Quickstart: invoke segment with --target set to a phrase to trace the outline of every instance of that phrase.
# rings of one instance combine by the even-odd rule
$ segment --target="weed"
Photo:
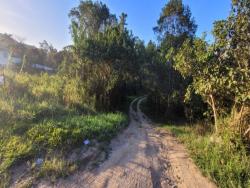
[[[247,154],[246,149],[239,136],[233,135],[229,132],[225,132],[219,136],[208,133],[202,136],[198,134],[195,127],[179,126],[164,126],[168,129],[186,145],[189,150],[192,157],[198,166],[200,167],[204,174],[214,180],[215,183],[220,187],[250,187],[250,158]]]
[[[49,180],[53,182],[59,177],[65,177],[74,172],[77,168],[77,167],[75,164],[71,164],[63,159],[62,158],[54,157],[51,159],[46,159],[43,164],[40,170],[39,175],[41,177],[45,177],[49,179]]]

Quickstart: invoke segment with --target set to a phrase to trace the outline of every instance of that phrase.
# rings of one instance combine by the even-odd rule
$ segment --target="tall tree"
[[[189,7],[183,4],[182,0],[170,0],[163,8],[160,17],[157,22],[157,26],[154,29],[154,30],[158,36],[158,39],[160,43],[162,52],[164,56],[167,54],[167,58],[170,62],[171,61],[174,54],[176,54],[176,50],[180,47],[187,37],[188,38],[194,38],[197,27],[193,18],[192,17],[191,12]]]
[[[193,37],[195,34],[197,26],[194,21],[194,20],[191,15],[191,12],[189,7],[184,5],[182,1],[183,0],[170,0],[164,7],[162,10],[160,17],[157,22],[158,25],[154,28],[154,30],[158,35],[159,39],[161,40],[169,36],[167,35],[178,36],[184,35],[186,36]]]
[[[107,6],[99,2],[85,1],[81,1],[78,7],[72,9],[69,15],[71,19],[71,30],[74,43],[71,48],[73,52],[74,62],[71,66],[76,70],[72,73],[82,81],[85,89],[85,94],[95,97],[95,106],[100,109],[108,109],[119,106],[129,91],[130,85],[133,85],[138,73],[138,65],[139,59],[142,54],[141,50],[144,49],[140,43],[126,27],[126,21],[127,15],[124,13],[121,14],[119,21],[116,19],[115,15],[111,14]]]
[[[166,114],[172,108],[179,109],[176,111],[184,111],[183,105],[181,103],[183,97],[186,84],[179,72],[174,69],[173,65],[175,64],[174,57],[177,53],[180,47],[187,38],[194,38],[197,27],[191,14],[189,7],[183,4],[182,0],[170,0],[163,8],[159,18],[157,22],[157,26],[153,29],[158,36],[159,46],[156,53],[157,53],[161,63],[165,65],[155,64],[153,69],[156,71],[155,78],[159,81],[154,84],[158,84],[157,85],[154,92],[151,92],[151,101],[156,101],[155,105],[161,106],[166,105],[166,107],[160,107],[166,110]]]
[[[215,22],[213,31],[215,38],[215,42],[210,46],[202,39],[186,40],[175,58],[176,63],[175,68],[179,70],[184,77],[191,76],[192,80],[191,86],[197,94],[201,95],[203,98],[212,108],[215,125],[215,130],[218,131],[218,119],[231,114],[233,118],[237,117],[237,119],[231,122],[237,122],[241,135],[246,127],[242,127],[243,123],[242,120],[244,116],[248,114],[250,102],[250,64],[249,60],[250,32],[250,12],[249,1],[245,0],[240,0],[236,1],[233,1],[232,11],[227,20],[222,20]]]
[[[115,15],[110,14],[108,7],[104,4],[98,1],[94,2],[90,0],[84,1],[81,0],[79,6],[72,9],[69,14],[70,17],[72,22],[71,27],[77,27],[80,32],[88,38],[91,37],[99,32],[101,32],[105,31],[106,27],[110,25],[115,24],[117,21]]]

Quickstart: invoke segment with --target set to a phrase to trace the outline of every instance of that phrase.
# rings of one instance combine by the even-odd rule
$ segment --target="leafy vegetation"
[[[179,117],[185,115],[188,120],[194,121],[198,119],[204,119],[203,113],[207,119],[213,120],[215,133],[218,133],[226,127],[230,127],[232,131],[239,133],[247,139],[249,131],[249,99],[250,93],[249,54],[246,49],[249,44],[249,3],[245,0],[233,1],[231,13],[227,20],[215,21],[213,32],[215,40],[211,45],[205,40],[205,36],[200,38],[195,36],[196,25],[188,7],[182,4],[182,0],[172,0],[166,4],[158,21],[158,25],[155,29],[159,36],[159,48],[151,47],[156,57],[154,65],[148,66],[149,72],[152,68],[153,77],[151,77],[148,101],[149,105],[154,106],[156,112],[163,116],[175,116]],[[163,61],[168,62],[164,65],[159,65]],[[223,126],[221,122],[232,126]]]
[[[250,72],[249,68],[250,24],[250,5],[248,0],[232,0],[232,9],[229,18],[215,22],[213,32],[215,40],[211,43],[207,43],[205,35],[201,37],[196,37],[197,26],[189,7],[183,4],[182,0],[169,0],[163,8],[154,30],[159,38],[157,43],[150,41],[147,45],[126,28],[127,15],[123,13],[118,17],[110,12],[109,8],[100,1],[80,1],[79,5],[69,12],[70,28],[73,44],[66,47],[61,51],[57,51],[52,45],[45,41],[40,44],[40,48],[35,48],[16,41],[9,35],[0,35],[2,41],[0,47],[8,48],[10,57],[7,65],[0,68],[4,79],[0,86],[0,186],[7,186],[5,182],[9,181],[8,171],[16,164],[42,156],[47,158],[40,168],[41,176],[51,176],[55,177],[68,175],[75,166],[67,162],[63,155],[51,157],[53,149],[64,152],[80,146],[84,139],[91,139],[100,142],[107,142],[118,133],[126,124],[127,118],[124,112],[128,110],[128,104],[134,97],[130,96],[147,95],[147,100],[143,109],[153,117],[170,122],[188,120],[189,123],[202,122],[207,124],[206,128],[198,126],[202,134],[196,137],[196,133],[190,128],[171,128],[188,146],[197,164],[203,169],[204,173],[214,179],[219,186],[224,187],[240,186],[245,187],[249,186],[249,169],[250,115]],[[34,68],[35,64],[51,66],[53,71],[39,71]],[[21,55],[22,63],[18,65],[14,65],[11,60],[11,56]],[[211,141],[210,138],[220,138],[219,142]]]
[[[39,176],[41,177],[45,177],[53,182],[55,182],[58,177],[65,177],[69,175],[76,170],[77,166],[75,164],[71,164],[67,161],[63,159],[61,159],[57,157],[53,157],[52,159],[48,159],[42,164],[40,172],[39,171]]]
[[[26,159],[33,159],[39,156],[44,156],[54,150],[67,152],[73,149],[82,145],[85,139],[96,140],[101,142],[107,142],[116,135],[116,133],[127,125],[127,120],[126,116],[118,113],[111,113],[107,114],[88,115],[80,116],[79,115],[62,117],[61,121],[57,120],[46,120],[40,123],[32,125],[30,128],[26,127],[21,127],[27,131],[23,131],[22,135],[18,136],[14,133],[17,131],[1,137],[1,144],[0,157],[1,161],[0,170],[1,174],[3,174],[14,164],[19,161],[22,161]],[[45,170],[48,170],[49,162],[41,169],[43,174]],[[1,131],[2,135],[7,132]],[[57,162],[52,164],[57,165]],[[57,174],[57,169],[54,169],[56,172]],[[52,171],[53,173],[53,169],[49,169]],[[53,168],[53,166],[49,167]]]
[[[187,146],[192,157],[196,163],[202,170],[204,174],[212,179],[220,187],[250,187],[250,159],[246,151],[245,147],[240,138],[239,135],[232,135],[232,133],[228,132],[224,134],[220,137],[216,137],[207,132],[207,128],[201,128],[202,125],[197,125],[192,127],[188,126],[181,126],[167,125],[163,127],[168,129],[183,143]],[[231,142],[233,138],[234,142]]]
[[[109,140],[118,130],[124,126],[120,124],[126,121],[126,116],[118,113],[107,113],[103,114],[95,113],[90,110],[82,108],[79,112],[78,107],[72,108],[66,106],[73,105],[63,101],[63,82],[58,75],[52,75],[44,74],[37,76],[24,73],[15,74],[14,72],[10,71],[5,73],[6,77],[6,85],[2,88],[1,103],[1,113],[2,117],[1,126],[1,169],[7,169],[12,163],[20,158],[24,158],[34,154],[37,147],[39,150],[59,147],[68,144],[69,140],[72,145],[79,144],[84,138],[104,140]],[[74,92],[70,92],[70,97],[73,97]],[[88,113],[89,115],[82,115]]]
[[[203,122],[194,129],[187,126],[170,128],[188,147],[193,157],[205,174],[210,177],[221,187],[249,187],[249,161],[250,129],[249,125],[250,85],[249,39],[250,17],[249,1],[245,0],[233,0],[231,13],[227,19],[214,22],[213,32],[215,41],[209,44],[206,40],[206,33],[201,37],[196,37],[195,32],[197,27],[188,6],[183,5],[182,0],[170,0],[163,8],[155,30],[158,35],[159,45],[149,43],[147,48],[153,55],[149,62],[144,65],[144,78],[143,82],[148,94],[148,98],[143,107],[144,112],[154,119],[163,122],[183,124],[183,120],[192,124],[196,122]],[[197,134],[197,130],[201,132],[203,134]]]
[[[10,53],[20,54],[24,57],[21,65],[15,65],[10,62],[1,69],[4,80],[0,87],[0,112],[1,122],[0,131],[1,135],[0,142],[0,175],[1,179],[0,186],[7,187],[10,180],[8,172],[18,164],[28,162],[35,163],[36,159],[43,158],[43,164],[35,171],[36,177],[51,177],[52,182],[61,176],[66,176],[76,169],[76,164],[67,162],[66,153],[85,144],[82,142],[87,139],[94,142],[108,143],[117,133],[127,125],[127,116],[120,110],[127,111],[129,95],[134,93],[133,89],[137,87],[137,67],[141,53],[138,49],[144,47],[141,41],[132,35],[126,28],[126,14],[122,14],[119,22],[104,4],[98,2],[82,1],[78,7],[72,9],[69,15],[72,20],[71,29],[74,44],[59,52],[45,41],[41,43],[41,48],[36,50],[28,46],[19,44],[8,35],[3,39],[13,43]],[[30,65],[34,63],[46,65],[50,62],[54,72],[42,72],[30,71]],[[91,14],[85,14],[87,9],[91,9]],[[85,25],[84,19],[91,23]],[[37,56],[37,62],[32,62]]]

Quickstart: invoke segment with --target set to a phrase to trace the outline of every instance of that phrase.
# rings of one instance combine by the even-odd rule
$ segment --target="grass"
[[[226,188],[237,188],[239,187],[246,188],[250,187],[250,158],[243,143],[242,142],[239,137],[229,132],[225,132],[219,136],[211,133],[204,133],[204,131],[199,131],[202,129],[200,125],[192,127],[188,126],[183,126],[165,125],[164,127],[172,132],[181,142],[185,144],[195,162],[200,168],[205,176],[207,176],[215,182],[219,187]]]
[[[33,158],[37,156],[44,155],[52,150],[65,151],[69,151],[75,147],[82,145],[85,139],[96,140],[102,142],[107,142],[111,140],[117,133],[119,131],[127,125],[127,116],[120,113],[109,113],[107,114],[103,114],[75,116],[70,116],[62,118],[60,121],[56,120],[44,120],[44,122],[30,126],[28,125],[23,134],[18,136],[14,134],[10,133],[7,135],[0,138],[1,149],[0,152],[0,158],[1,162],[0,167],[0,174],[4,174],[7,170],[17,162],[27,159]],[[1,134],[4,134],[3,130]]]
[[[32,75],[25,73],[17,74],[9,70],[6,73],[6,85],[0,85],[0,182],[0,187],[9,187],[8,183],[11,179],[10,170],[20,163],[33,162],[38,158],[43,158],[45,163],[35,172],[39,173],[39,177],[50,177],[53,181],[60,176],[66,176],[75,168],[75,164],[69,164],[65,158],[66,154],[71,152],[74,149],[83,146],[83,141],[88,138],[91,142],[94,140],[100,142],[107,143],[122,129],[127,125],[128,117],[122,113],[97,113],[93,108],[88,106],[89,102],[84,95],[79,89],[77,83],[65,80],[58,75],[50,75],[46,74],[36,75]]]
[[[186,123],[185,121],[171,121],[168,119],[159,116],[159,114],[155,114],[150,110],[150,106],[145,100],[142,104],[142,111],[150,117],[155,122],[161,127],[169,130],[172,134],[178,138],[178,140],[186,146],[191,156],[196,164],[201,170],[204,175],[208,177],[216,183],[218,187],[225,188],[250,188],[250,159],[249,152],[245,144],[240,136],[232,132],[227,126],[228,122],[226,121],[222,121],[220,129],[220,133],[216,135],[212,131],[211,126],[202,124],[191,125]]]
[[[41,148],[48,148],[52,149],[60,147],[66,148],[67,145],[77,145],[82,144],[84,139],[94,139],[100,141],[108,141],[115,136],[118,131],[124,127],[127,123],[127,117],[120,113],[109,113],[107,114],[88,115],[78,116],[74,116],[66,117],[61,120],[47,120],[33,127],[27,131],[27,137],[35,144]]]
[[[74,172],[77,168],[78,167],[74,164],[72,164],[65,160],[61,158],[57,157],[54,157],[50,159],[46,159],[42,165],[40,170],[39,175],[40,177],[44,177],[48,179],[52,182],[55,182],[58,177],[65,177],[69,175]]]

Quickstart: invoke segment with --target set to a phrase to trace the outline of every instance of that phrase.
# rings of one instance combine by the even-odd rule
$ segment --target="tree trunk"
[[[211,94],[209,95],[211,102],[212,103],[208,103],[211,105],[213,111],[214,121],[215,131],[217,134],[218,128],[218,120],[216,107],[213,95]]]
[[[243,129],[242,122],[243,115],[244,107],[244,102],[243,105],[242,105],[239,113],[240,113],[239,119],[238,122],[239,120],[238,124],[240,131],[241,136],[242,134]]]
[[[19,73],[22,73],[24,66],[26,62],[26,55],[23,56],[23,57],[21,69],[20,69]]]

